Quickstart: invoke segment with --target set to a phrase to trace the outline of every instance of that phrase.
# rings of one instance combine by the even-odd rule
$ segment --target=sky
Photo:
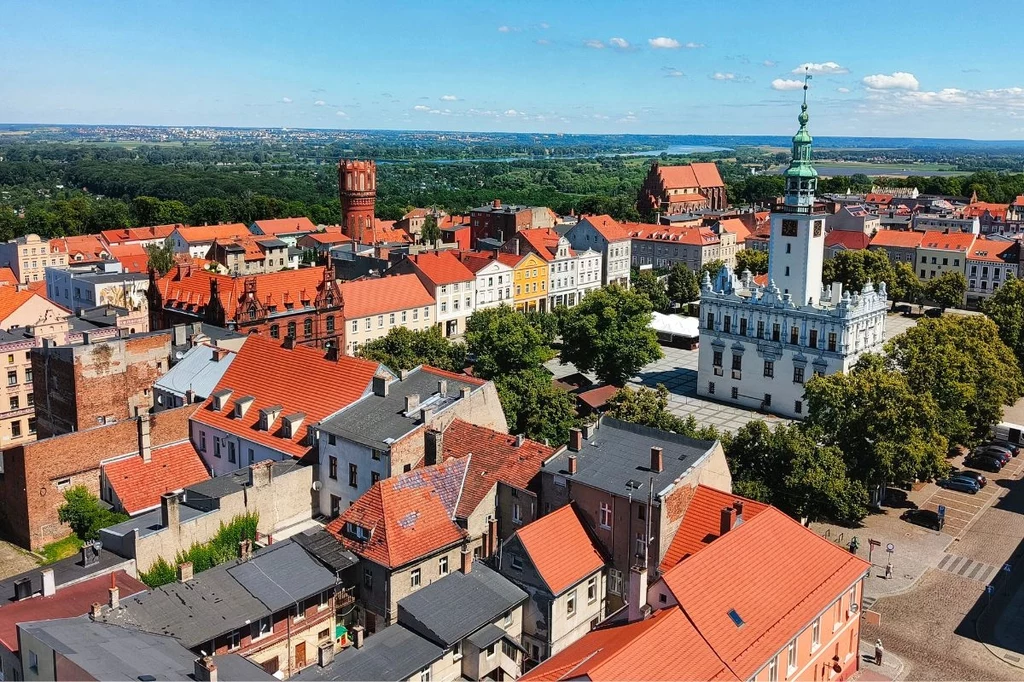
[[[1004,22],[1013,3],[904,0],[900,2],[691,2],[652,0],[497,1],[423,0],[412,2],[332,0],[163,2],[90,0],[86,2],[7,2],[0,18],[0,123],[113,124],[588,133],[695,134],[791,134],[796,126],[804,67],[809,64],[811,132],[818,135],[1024,139],[1024,41],[1007,39]]]

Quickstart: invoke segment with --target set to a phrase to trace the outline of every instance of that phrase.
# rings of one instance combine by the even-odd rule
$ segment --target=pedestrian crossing
[[[999,567],[976,561],[969,558],[946,553],[940,561],[937,567],[940,570],[957,575],[964,578],[987,584],[998,574]]]

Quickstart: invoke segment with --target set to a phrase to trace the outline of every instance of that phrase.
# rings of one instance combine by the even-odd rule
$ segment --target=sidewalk
[[[1019,565],[1024,558],[1018,554],[1010,558],[1010,564],[1018,567],[1005,578],[1001,576],[994,594],[986,597],[989,601],[976,623],[976,631],[979,639],[991,653],[1008,664],[1024,670],[1024,567]]]
[[[899,680],[905,669],[905,665],[902,659],[888,651],[884,651],[882,665],[877,667],[874,662],[875,647],[873,642],[861,640],[860,645],[860,670],[851,679],[860,682],[887,682]]]

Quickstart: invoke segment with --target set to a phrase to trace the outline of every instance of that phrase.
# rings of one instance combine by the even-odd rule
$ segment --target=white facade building
[[[513,306],[513,287],[514,271],[512,267],[496,259],[474,258],[465,263],[476,276],[475,295],[476,299],[475,310],[494,307],[504,304]]]
[[[589,216],[581,220],[565,234],[574,249],[581,251],[591,249],[599,251],[602,256],[602,284],[618,284],[628,287],[631,267],[631,249],[632,241],[627,229],[607,215]]]
[[[810,163],[811,137],[806,128],[808,118],[806,101],[799,116],[800,128],[793,140],[793,159],[786,173],[786,196],[783,210],[771,216],[768,287],[758,287],[748,271],[739,279],[727,267],[721,270],[713,283],[705,274],[701,297],[701,326],[698,367],[698,394],[792,418],[804,417],[804,385],[813,375],[848,371],[863,353],[880,351],[884,341],[887,300],[885,283],[867,283],[860,292],[843,291],[840,284],[822,287],[822,269],[826,215],[814,211],[817,174]]]

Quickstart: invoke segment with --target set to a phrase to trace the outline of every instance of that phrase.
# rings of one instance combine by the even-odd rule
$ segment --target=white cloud
[[[538,39],[534,41],[536,42],[535,43],[539,45],[545,45],[545,46],[550,44],[550,41],[546,39]]]
[[[293,100],[291,98],[287,97],[282,97],[282,103],[286,103],[287,104],[292,103]]]
[[[772,81],[771,84],[772,89],[780,91],[797,90],[803,88],[803,81],[791,79],[785,79],[777,78]]]
[[[685,77],[685,73],[680,70],[676,69],[667,69],[664,77],[680,78]]]
[[[505,117],[509,117],[526,116],[525,112],[520,112],[514,109],[509,109],[504,112]]]
[[[339,111],[336,111],[336,116],[341,117],[347,117],[348,115],[347,113],[341,110],[337,110]]]
[[[603,42],[599,40],[595,40],[591,39],[593,40],[588,40],[584,41],[584,45],[589,48],[596,49],[603,49],[605,46]]]
[[[677,49],[681,47],[681,45],[676,39],[665,37],[657,37],[648,40],[648,44],[653,48],[658,49]]]
[[[314,102],[314,106],[325,106],[326,102],[323,100],[317,100]]]
[[[591,115],[591,118],[598,120],[608,120],[610,117],[607,115],[596,113]]]
[[[947,88],[936,91],[924,91],[900,89],[869,89],[863,105],[868,112],[872,113],[905,115],[908,111],[943,110],[960,112],[973,111],[1004,115],[1014,117],[1024,113],[1024,86],[982,90],[965,90],[957,88]]]
[[[846,87],[839,87],[838,89],[837,87],[837,92],[844,94],[849,93],[850,89]]]
[[[539,24],[539,28],[543,29],[545,30],[550,28],[550,24],[546,23],[547,22],[543,22]]]
[[[506,25],[502,25],[497,28],[497,31],[503,33],[517,32],[521,30],[519,28]]]
[[[704,48],[706,44],[700,43],[692,42],[688,42],[683,45],[684,48],[689,49],[695,49]]]
[[[444,95],[443,94],[440,98],[441,101],[457,101],[458,97],[454,95],[448,94]]]
[[[621,49],[626,49],[630,48],[630,43],[626,40],[620,37],[614,37],[609,39],[609,44],[614,47]]]
[[[849,73],[849,69],[840,65],[832,61],[821,63],[804,63],[793,69],[792,73],[797,74],[809,73],[812,75],[827,75],[844,74]]]
[[[430,111],[431,108],[427,106],[423,105],[417,105],[413,107],[413,110],[418,111]]]
[[[777,62],[776,61],[765,59],[762,64],[766,67],[769,68],[773,68],[777,66]]]
[[[729,72],[715,72],[708,77],[712,79],[720,81],[731,81],[736,80],[737,77],[736,74]]]
[[[895,72],[890,75],[882,74],[869,75],[862,79],[863,84],[869,88],[876,90],[902,90],[917,91],[919,88],[919,82],[913,74],[906,72]]]

